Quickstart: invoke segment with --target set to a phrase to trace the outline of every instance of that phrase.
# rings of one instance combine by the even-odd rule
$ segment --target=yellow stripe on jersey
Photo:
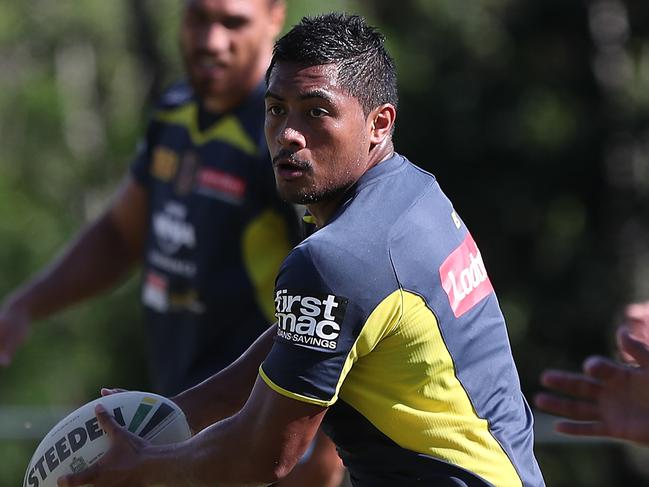
[[[288,237],[288,230],[286,221],[275,211],[267,209],[250,222],[243,232],[242,239],[242,256],[248,275],[254,286],[258,303],[269,323],[275,321],[275,304],[273,298],[273,293],[275,282],[275,278],[284,259],[292,247]]]
[[[340,392],[340,398],[360,412],[380,431],[404,448],[432,456],[472,471],[497,486],[522,486],[521,481],[511,461],[489,430],[487,421],[478,417],[464,388],[457,378],[453,360],[444,342],[436,318],[420,296],[405,291],[394,293],[379,304],[367,321],[356,344],[357,361],[347,376]],[[396,294],[401,295],[402,319],[385,335],[386,324],[394,321]]]
[[[172,124],[183,126],[188,132],[194,145],[198,146],[214,140],[218,140],[229,144],[237,148],[248,155],[255,156],[259,154],[259,150],[255,142],[252,140],[236,117],[232,115],[226,115],[208,129],[204,131],[200,131],[198,127],[198,108],[196,102],[192,102],[173,109],[159,111],[155,116],[156,120]]]
[[[269,388],[281,395],[289,398],[308,403],[325,407],[331,406],[331,402],[327,401],[324,401],[294,393],[283,388],[274,383],[265,373],[261,364],[258,371],[261,378],[262,378]]]

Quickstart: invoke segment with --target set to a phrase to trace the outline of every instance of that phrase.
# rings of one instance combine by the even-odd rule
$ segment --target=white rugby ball
[[[58,478],[66,474],[80,472],[96,462],[110,446],[110,441],[98,424],[94,409],[97,404],[102,404],[117,422],[133,433],[155,444],[165,444],[183,441],[191,436],[190,429],[183,412],[174,402],[164,397],[149,392],[127,391],[113,394],[96,399],[82,406],[64,418],[51,429],[38,446],[28,466],[22,487],[56,487]]]

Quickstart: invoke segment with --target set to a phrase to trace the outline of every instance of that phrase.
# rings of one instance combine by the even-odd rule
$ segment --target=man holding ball
[[[59,479],[60,487],[92,484],[97,487],[266,485],[288,476],[321,424],[337,445],[355,487],[468,486],[544,486],[533,452],[532,416],[520,389],[503,318],[479,251],[468,230],[433,177],[394,152],[392,137],[397,108],[396,71],[381,34],[357,16],[333,14],[304,19],[276,43],[267,77],[265,132],[281,197],[307,206],[319,229],[295,248],[281,266],[275,285],[276,322],[246,353],[224,371],[174,398],[198,434],[183,443],[154,447],[122,429],[103,408],[96,411],[101,425],[112,439],[112,449],[87,471]]]

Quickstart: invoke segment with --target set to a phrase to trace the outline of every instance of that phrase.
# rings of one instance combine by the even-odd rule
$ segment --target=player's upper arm
[[[144,244],[147,224],[148,202],[147,190],[134,179],[132,175],[128,175],[122,182],[116,193],[112,202],[104,216],[117,233],[120,240],[131,258],[135,258],[141,255]]]

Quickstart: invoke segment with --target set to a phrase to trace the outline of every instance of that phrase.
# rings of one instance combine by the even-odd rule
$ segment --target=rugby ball
[[[96,462],[110,446],[110,441],[98,424],[94,409],[97,404],[102,404],[117,421],[129,431],[155,444],[165,444],[183,441],[191,436],[190,429],[183,412],[174,402],[166,398],[152,393],[133,391],[126,391],[113,394],[99,398],[82,406],[64,418],[51,429],[38,446],[28,466],[22,487],[56,487],[58,478],[66,474],[80,472]]]

